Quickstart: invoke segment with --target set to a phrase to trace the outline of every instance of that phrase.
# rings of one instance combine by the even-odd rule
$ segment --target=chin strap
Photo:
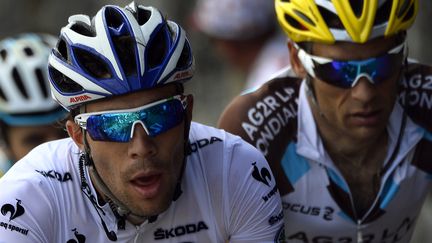
[[[93,164],[92,166],[89,166],[89,172],[92,176],[94,185],[100,189],[102,194],[106,197],[109,204],[114,213],[118,215],[119,228],[123,228],[122,225],[124,225],[124,220],[126,219],[132,222],[141,222],[149,219],[151,216],[143,216],[132,213],[121,201],[116,198],[103,181],[96,170]]]

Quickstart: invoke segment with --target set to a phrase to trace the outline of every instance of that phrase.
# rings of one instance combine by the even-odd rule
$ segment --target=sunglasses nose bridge
[[[130,136],[130,138],[131,140],[134,134],[135,129],[137,124],[140,124],[143,128],[147,135],[149,136],[149,132],[144,123],[140,120],[135,120],[137,121],[134,121],[131,127]]]
[[[359,82],[362,78],[364,78],[369,82],[374,85],[375,83],[373,79],[369,74],[365,73],[360,73],[362,74],[357,75],[355,79],[352,83],[351,88],[355,87]]]

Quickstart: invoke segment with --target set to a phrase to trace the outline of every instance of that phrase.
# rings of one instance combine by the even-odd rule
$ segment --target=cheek
[[[118,162],[126,159],[124,157],[127,153],[123,147],[118,144],[106,142],[92,142],[88,141],[91,148],[91,152],[92,158],[95,164],[98,171],[101,175],[102,178],[106,177],[117,178],[119,177],[112,177],[112,174],[121,172],[120,166],[123,164]]]
[[[184,156],[184,126],[181,125],[164,134],[157,138],[158,150],[158,155],[161,160],[169,162],[173,168],[175,172],[179,170],[181,166]]]
[[[345,89],[335,87],[328,84],[322,81],[315,81],[314,84],[315,95],[321,110],[326,111],[333,111],[341,109],[343,105],[349,94]]]

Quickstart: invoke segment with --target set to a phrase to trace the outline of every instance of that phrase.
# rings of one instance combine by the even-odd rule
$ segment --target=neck
[[[381,136],[363,143],[359,141],[353,140],[349,138],[340,136],[334,137],[329,139],[328,137],[322,135],[324,146],[326,150],[332,159],[336,164],[343,163],[348,163],[352,166],[357,168],[361,168],[365,166],[381,167],[386,155],[388,139],[388,135],[385,131]]]

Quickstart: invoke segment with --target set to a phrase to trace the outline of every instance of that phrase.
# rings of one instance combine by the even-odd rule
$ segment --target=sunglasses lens
[[[172,99],[136,112],[114,113],[110,113],[90,116],[87,120],[86,129],[93,140],[100,141],[127,142],[130,140],[132,127],[136,121],[141,121],[145,126],[148,132],[148,135],[152,137],[156,136],[172,128],[182,122],[184,111],[180,100],[176,99]]]
[[[362,61],[334,61],[324,64],[319,64],[315,63],[314,71],[317,77],[325,82],[329,83],[329,84],[343,88],[351,88],[353,84],[357,79],[359,75],[367,74],[372,80],[374,84],[378,84],[390,78],[402,65],[402,54],[388,54],[383,56]]]
[[[344,88],[349,88],[354,80],[353,80],[357,75],[357,67],[349,64],[348,62],[332,61],[333,62],[321,65],[317,65],[314,70],[317,77],[330,84],[336,86]]]
[[[148,129],[149,135],[153,137],[158,135],[174,127],[180,123],[183,119],[183,108],[181,102],[176,99],[175,100],[171,100],[161,104],[149,108],[141,112],[141,116],[145,116],[147,119],[142,120]]]
[[[138,115],[135,113],[120,113],[118,114],[106,114],[100,115],[90,116],[87,121],[87,130],[92,139],[98,141],[106,141],[125,142],[129,141],[130,135],[131,126],[133,122],[139,119]]]
[[[374,82],[378,83],[387,80],[393,76],[402,66],[403,61],[403,57],[402,55],[394,54],[390,54],[384,57],[377,58],[376,67],[372,70],[368,72],[372,74],[372,78],[377,81]]]

